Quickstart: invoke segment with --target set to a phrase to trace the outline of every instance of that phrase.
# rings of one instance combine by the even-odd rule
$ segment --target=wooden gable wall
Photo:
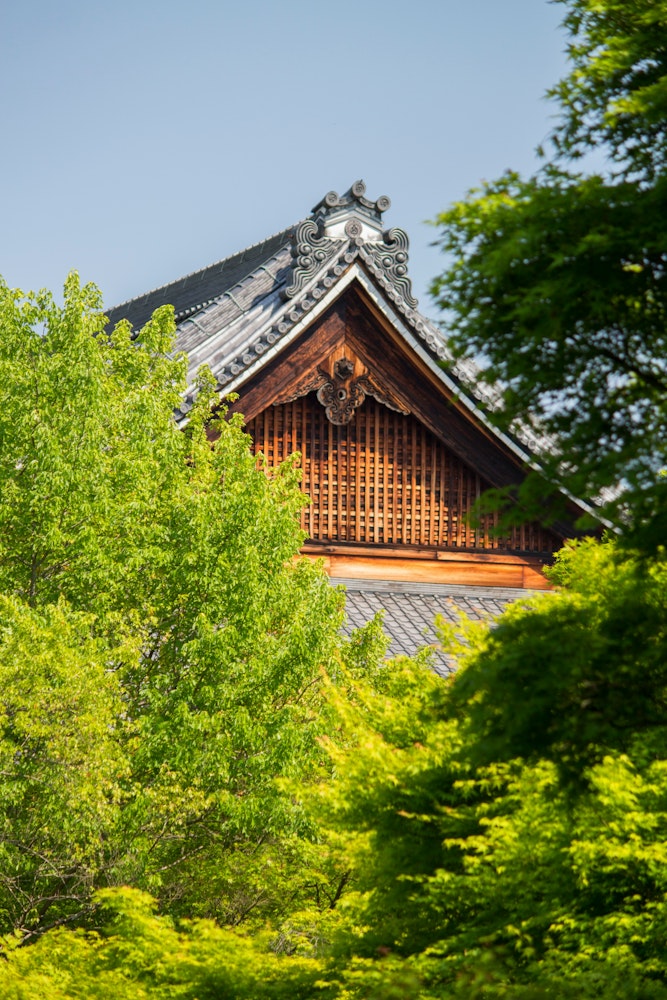
[[[455,399],[446,398],[441,381],[407,347],[357,290],[351,288],[326,314],[246,385],[233,409],[243,412],[255,446],[273,466],[297,450],[302,454],[303,488],[313,502],[303,513],[303,526],[309,539],[303,551],[325,556],[330,575],[535,588],[548,586],[540,570],[562,543],[562,535],[533,523],[517,529],[506,539],[492,535],[493,517],[473,528],[469,518],[474,502],[485,489],[517,483],[522,476],[516,457]],[[350,399],[357,385],[364,387],[361,402],[341,417],[336,394]],[[329,408],[317,398],[324,390]]]
[[[535,523],[516,528],[509,537],[500,538],[492,533],[496,518],[487,516],[477,528],[470,521],[473,505],[490,484],[464,462],[412,415],[396,412],[372,398],[367,398],[346,425],[335,425],[329,419],[313,392],[296,400],[269,407],[246,425],[257,451],[264,453],[270,465],[276,465],[297,450],[301,454],[302,488],[311,499],[311,505],[303,511],[302,525],[312,541],[377,545],[433,547],[486,552],[496,550],[545,554],[561,546],[557,537]]]

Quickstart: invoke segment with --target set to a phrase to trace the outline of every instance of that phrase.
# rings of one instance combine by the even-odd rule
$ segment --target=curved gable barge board
[[[494,487],[517,486],[523,480],[525,467],[539,468],[539,460],[518,442],[494,427],[483,409],[450,373],[440,366],[441,344],[431,347],[423,342],[410,323],[387,300],[355,260],[327,292],[266,353],[226,386],[224,390],[239,392],[242,397],[232,408],[250,419],[324,361],[329,353],[347,341],[371,371],[375,371],[398,398],[403,400],[424,425]],[[558,522],[552,529],[563,538],[576,534],[572,523]],[[584,512],[586,506],[572,499],[571,506],[573,521]]]
[[[539,470],[539,458],[493,425],[482,407],[476,403],[459,383],[435,361],[432,353],[393,320],[391,312],[378,311],[378,297],[366,297],[367,288],[360,282],[361,287],[352,287],[360,306],[355,304],[355,295],[348,297],[349,312],[357,314],[356,333],[350,336],[350,342],[369,365],[373,363],[387,385],[408,400],[412,413],[437,437],[459,457],[496,488],[518,486],[524,479],[528,468]],[[568,520],[557,520],[549,528],[563,539],[583,535],[574,526],[574,522],[585,513],[594,513],[588,504],[567,496]],[[403,375],[403,382],[396,381],[399,370]],[[383,326],[383,336],[378,334],[379,325]],[[432,391],[427,393],[425,386],[430,386]]]
[[[409,321],[390,304],[358,262],[354,260],[323,295],[316,300],[307,295],[318,282],[317,274],[303,290],[303,297],[309,305],[308,309],[297,316],[290,328],[259,356],[250,356],[245,367],[224,383],[224,392],[239,392],[243,385],[264,369],[269,362],[297,340],[303,343],[302,335],[344,292],[353,282],[358,282],[378,309],[376,315],[383,316],[389,322],[385,329],[397,331],[414,354],[422,360],[435,379],[433,384],[443,390],[486,427],[491,439],[502,443],[515,457],[519,464],[536,462],[534,457],[517,442],[493,426],[483,409],[455,379],[440,366],[440,360],[447,355],[444,342],[437,343],[433,331],[429,328],[429,338],[436,343],[431,348],[421,340]],[[295,311],[293,302],[288,302],[282,311],[289,318]],[[274,314],[266,323],[274,327],[280,327],[279,317]],[[423,327],[425,322],[419,314],[413,314]],[[254,336],[259,339],[264,331],[255,329]],[[255,415],[247,411],[246,416]]]
[[[514,443],[492,431],[487,422],[480,419],[480,411],[466,400],[450,378],[411,337],[408,331],[396,331],[396,325],[382,313],[373,313],[363,287],[355,287],[357,275],[351,271],[347,282],[341,282],[322,305],[323,310],[318,318],[279,342],[270,354],[257,362],[252,376],[240,378],[229,387],[241,396],[230,408],[250,420],[326,359],[335,349],[347,344],[434,435],[493,486],[498,487],[517,485],[523,477],[523,467],[527,457]]]

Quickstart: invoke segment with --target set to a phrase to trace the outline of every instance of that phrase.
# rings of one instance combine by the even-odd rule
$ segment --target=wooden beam
[[[446,561],[391,557],[387,558],[353,555],[326,554],[323,561],[325,570],[333,580],[344,578],[367,580],[397,581],[427,584],[445,584],[544,590],[552,589],[549,582],[540,571],[540,567],[530,562],[510,561],[501,561],[490,563],[452,559]],[[313,559],[317,558],[314,554],[304,553],[304,558]]]

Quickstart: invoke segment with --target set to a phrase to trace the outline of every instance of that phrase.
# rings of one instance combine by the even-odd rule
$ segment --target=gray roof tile
[[[472,619],[493,621],[511,602],[530,597],[531,591],[517,589],[462,586],[439,584],[417,584],[392,581],[378,581],[346,579],[331,579],[332,585],[345,585],[346,592],[347,633],[366,624],[378,612],[384,612],[383,628],[391,641],[388,656],[413,655],[421,648],[432,647],[433,667],[439,673],[446,674],[455,669],[455,661],[439,648],[433,620],[439,613],[446,621],[456,624],[462,611]]]
[[[173,305],[176,313],[177,321],[186,317],[189,313],[197,311],[232,288],[263,264],[269,261],[282,246],[288,245],[293,229],[289,228],[245,249],[240,252],[112,308],[106,312],[110,322],[113,326],[122,319],[128,319],[135,329],[141,328],[150,318],[154,310],[165,303]]]

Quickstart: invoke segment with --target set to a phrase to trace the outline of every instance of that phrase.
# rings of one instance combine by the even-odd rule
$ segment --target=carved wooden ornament
[[[328,420],[335,425],[344,425],[350,422],[356,409],[362,405],[368,394],[390,409],[405,414],[410,412],[395,395],[381,385],[379,381],[368,371],[354,379],[355,364],[346,356],[336,361],[331,374],[321,366],[298,383],[289,394],[274,400],[274,405],[293,401],[317,389],[317,399],[325,409]]]

